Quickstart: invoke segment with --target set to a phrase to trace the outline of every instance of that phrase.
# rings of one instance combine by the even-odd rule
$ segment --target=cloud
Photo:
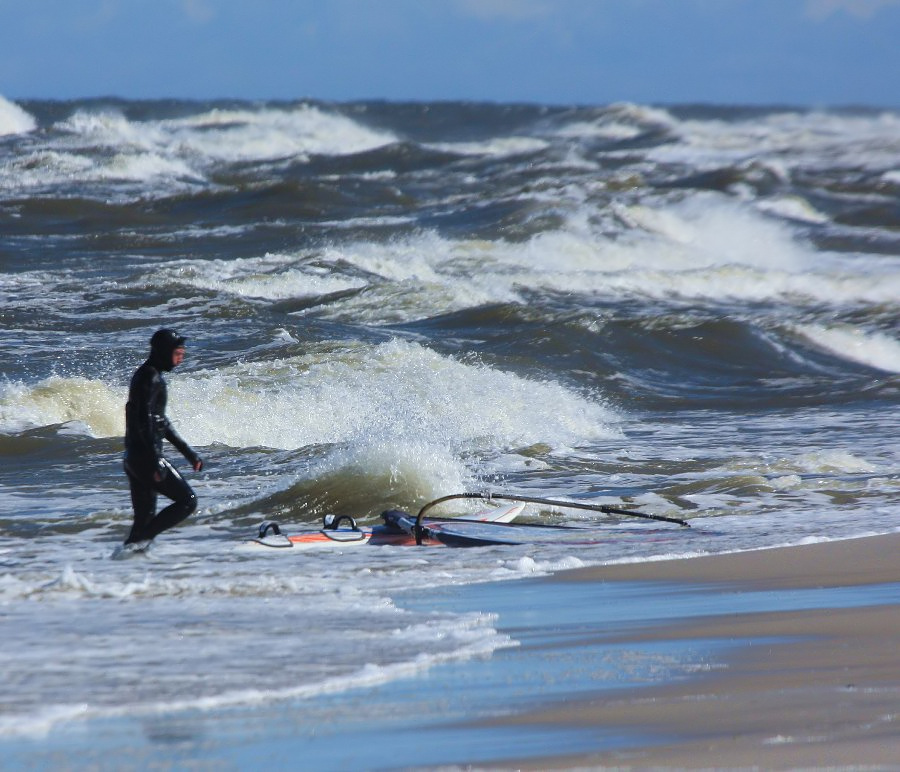
[[[463,14],[484,21],[527,21],[545,17],[551,13],[553,9],[552,3],[547,0],[457,0],[457,6]]]
[[[820,21],[842,11],[856,18],[866,20],[870,19],[886,8],[900,5],[900,0],[806,0],[805,12],[808,17]]]

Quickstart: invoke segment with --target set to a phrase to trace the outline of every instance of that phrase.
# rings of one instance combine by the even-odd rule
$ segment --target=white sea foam
[[[370,128],[348,117],[310,105],[301,105],[287,109],[266,109],[258,111],[215,111],[181,121],[162,122],[165,127],[172,127],[179,135],[183,128],[193,129],[184,138],[193,149],[202,154],[223,160],[262,160],[310,154],[341,155],[362,152],[395,142],[397,137],[391,132]],[[206,129],[201,132],[192,131],[197,128]]]
[[[623,140],[635,138],[641,134],[642,128],[636,125],[602,119],[595,122],[576,122],[568,124],[557,132],[558,136],[578,139],[591,138],[598,138],[612,140]]]
[[[58,126],[74,134],[76,145],[85,142],[130,152],[136,151],[170,155],[184,160],[237,162],[272,160],[317,154],[340,155],[368,150],[395,141],[392,134],[367,128],[347,117],[311,106],[302,105],[292,109],[275,109],[228,111],[216,110],[191,118],[141,122],[130,120],[120,113],[79,111]]]
[[[317,355],[202,374],[173,384],[173,405],[190,406],[191,415],[182,417],[174,406],[173,417],[191,431],[189,439],[201,445],[220,443],[237,447],[265,446],[290,449],[331,443],[331,450],[301,473],[327,490],[329,480],[351,476],[383,489],[404,487],[416,496],[466,488],[471,481],[473,456],[500,448],[511,450],[539,443],[555,446],[619,436],[618,417],[599,402],[554,383],[532,381],[482,365],[457,362],[416,344],[397,340],[371,348],[353,348],[341,354]]]
[[[170,191],[193,186],[204,181],[203,175],[184,160],[155,152],[123,152],[93,160],[77,153],[58,150],[42,150],[11,159],[0,166],[0,190],[17,190],[71,184],[76,181],[82,183],[111,182],[138,183],[158,183]]]
[[[79,377],[66,377],[52,376],[35,384],[0,380],[0,430],[6,433],[14,433],[25,429],[74,422],[85,428],[86,433],[100,437],[122,435],[124,428],[123,410],[125,389],[118,390],[100,381]]]
[[[298,448],[331,445],[331,449],[302,474],[321,481],[350,474],[391,487],[402,484],[417,495],[466,488],[472,473],[468,458],[486,450],[504,449],[505,462],[491,461],[491,469],[520,467],[515,450],[539,443],[556,447],[620,436],[619,417],[597,399],[550,381],[533,381],[480,364],[458,362],[413,343],[398,340],[373,347],[353,347],[344,351],[251,364],[169,377],[170,415],[184,437],[197,448],[216,443],[236,447]],[[125,385],[118,389],[90,379],[53,377],[32,386],[11,382],[0,385],[0,427],[7,431],[65,423],[79,433],[101,437],[122,436]]]
[[[545,149],[548,145],[547,141],[532,137],[518,137],[495,138],[481,142],[470,142],[438,143],[429,145],[432,149],[453,153],[468,155],[500,157],[535,153]]]
[[[167,264],[164,269],[155,271],[154,280],[173,281],[191,286],[218,291],[242,297],[261,298],[272,300],[317,296],[365,286],[365,282],[358,278],[343,277],[311,265],[304,265],[302,260],[296,256],[268,254],[261,258],[239,258],[228,260],[184,261]]]
[[[414,617],[389,605],[365,605],[378,597],[357,599],[352,608],[335,597],[307,595],[302,607],[291,605],[295,620],[272,617],[266,648],[250,648],[241,625],[247,622],[246,612],[234,604],[228,607],[231,624],[222,625],[206,615],[201,607],[181,601],[178,620],[158,629],[153,622],[130,617],[123,607],[110,604],[97,609],[113,627],[103,629],[104,645],[116,648],[115,663],[109,663],[110,679],[101,675],[89,681],[78,678],[79,664],[101,654],[88,642],[68,650],[55,650],[54,664],[69,663],[73,670],[63,690],[56,687],[56,669],[35,668],[24,693],[20,692],[17,707],[0,718],[0,736],[41,737],[64,723],[102,718],[143,717],[189,711],[271,704],[286,700],[303,700],[386,683],[424,672],[439,663],[487,655],[514,642],[494,629],[492,616],[477,614]],[[190,690],[168,688],[179,663],[193,660],[198,650],[204,651],[204,669],[218,675]],[[358,620],[363,616],[373,629],[344,629],[337,647],[327,620],[354,612]],[[18,650],[4,654],[5,666],[35,667],[26,651]],[[35,624],[55,629],[57,620],[41,615]],[[270,661],[270,668],[259,670],[252,665],[260,658]],[[40,656],[50,655],[53,650],[45,641]],[[179,678],[191,680],[189,668],[179,673]],[[170,656],[160,658],[156,652],[162,647]],[[301,625],[305,633],[299,637],[295,625]]]
[[[879,171],[895,163],[900,144],[900,115],[887,111],[876,115],[860,115],[813,112],[780,112],[743,121],[700,120],[695,119],[673,122],[671,129],[680,135],[680,142],[662,145],[649,151],[646,156],[653,161],[685,163],[700,169],[750,162],[772,164],[769,168],[777,174],[778,167],[791,168],[827,157],[832,165],[857,168],[861,165]]]
[[[662,204],[658,209],[644,205],[620,210],[632,233],[614,242],[598,240],[580,231],[544,234],[537,238],[555,244],[557,248],[544,250],[559,256],[563,271],[548,277],[548,283],[560,289],[629,293],[665,298],[674,296],[718,300],[724,298],[762,300],[780,297],[788,301],[813,299],[822,302],[893,302],[900,294],[900,271],[893,270],[891,259],[868,259],[864,256],[822,253],[802,242],[785,223],[765,217],[742,204],[714,194],[700,194],[674,204]],[[566,270],[580,264],[596,266],[578,274]]]
[[[142,121],[132,120],[117,110],[79,110],[53,127],[58,134],[42,148],[14,155],[0,166],[0,189],[12,190],[81,183],[120,182],[152,186],[139,191],[144,195],[155,190],[165,195],[200,184],[206,184],[209,168],[218,163],[304,159],[314,154],[341,155],[369,150],[395,141],[394,134],[369,128],[345,116],[303,104],[295,108],[227,111],[214,110],[191,118]],[[16,106],[0,98],[0,133],[20,133],[34,128],[33,120]]]
[[[219,287],[275,298],[360,286],[360,275],[370,275],[366,293],[344,299],[337,306],[315,308],[315,314],[378,324],[410,320],[491,303],[526,303],[525,288],[604,296],[769,301],[776,297],[788,302],[891,303],[900,295],[900,272],[891,270],[890,259],[816,252],[794,236],[788,225],[728,199],[704,196],[675,205],[621,208],[618,215],[628,229],[618,240],[610,240],[575,222],[573,227],[542,233],[523,243],[450,240],[430,232],[387,243],[365,242],[332,247],[314,255],[319,265],[331,262],[336,268],[322,287],[303,270],[299,274],[274,272],[263,279],[239,270]],[[351,279],[338,279],[348,264],[357,269]],[[216,281],[194,279],[194,283],[216,286]]]
[[[189,422],[195,441],[201,445],[217,442],[237,447],[262,446],[292,449],[320,443],[358,443],[367,447],[383,443],[389,446],[423,441],[459,451],[483,445],[513,447],[542,442],[553,445],[618,435],[615,414],[603,405],[551,381],[533,381],[483,365],[462,363],[416,344],[397,340],[373,347],[351,347],[344,351],[265,363],[246,364],[206,373],[194,373],[190,380],[172,378],[173,410],[191,410]]]
[[[504,566],[496,568],[491,578],[496,580],[500,579],[521,578],[525,576],[546,575],[556,572],[581,568],[586,565],[582,559],[572,555],[565,554],[550,560],[536,559],[529,555],[515,558],[504,562]]]
[[[789,487],[819,484],[814,481],[805,483],[801,475],[850,475],[874,473],[881,469],[881,464],[844,449],[818,449],[805,452],[781,456],[770,460],[748,459],[730,464],[727,470],[723,470],[725,474],[757,475],[760,483],[771,484],[770,475],[777,475],[778,487]],[[830,478],[826,484],[836,487],[841,487],[840,481]]]
[[[93,175],[97,167],[90,159],[70,153],[52,150],[40,150],[35,152],[16,155],[0,165],[0,190],[17,190],[58,184],[69,179]]]
[[[76,566],[64,561],[71,545],[48,545],[48,550],[58,549],[60,561],[53,563],[55,573],[51,574],[35,571],[29,574],[0,574],[0,602],[27,599],[35,601],[86,598],[92,599],[215,598],[270,598],[306,595],[320,599],[328,597],[327,605],[335,613],[355,611],[362,601],[371,609],[391,606],[389,599],[368,595],[351,584],[335,586],[334,576],[322,571],[313,576],[292,572],[243,572],[238,565],[233,572],[222,575],[209,564],[211,570],[205,571],[199,568],[191,573],[155,569],[166,566],[170,568],[181,560],[202,558],[207,561],[215,559],[220,552],[207,537],[199,547],[196,540],[180,544],[155,545],[149,555],[161,554],[163,560],[159,563],[142,556],[128,563],[89,559]]]
[[[803,198],[795,196],[786,196],[777,198],[760,200],[756,206],[762,211],[787,219],[816,224],[823,224],[829,222],[829,218],[817,210]]]
[[[657,130],[667,131],[679,123],[667,110],[629,103],[617,103],[608,107],[598,116],[591,121],[577,120],[569,123],[554,131],[554,136],[569,140],[587,140],[598,139],[616,141],[633,139],[648,131]]]
[[[436,304],[445,312],[490,303],[524,303],[523,288],[617,296],[630,295],[662,298],[771,300],[777,296],[789,302],[893,302],[900,294],[900,271],[892,271],[890,259],[816,251],[795,235],[789,224],[756,211],[753,207],[717,194],[700,194],[673,204],[618,206],[616,216],[626,231],[613,241],[576,217],[563,229],[544,232],[523,243],[449,240],[430,232],[387,243],[353,243],[326,250],[319,258],[339,266],[348,263],[375,277],[365,295],[347,299],[333,309],[317,309],[317,313],[379,322],[402,321],[432,315]]]
[[[800,325],[795,328],[796,332],[816,345],[839,357],[864,364],[887,372],[900,373],[900,340],[886,333],[866,331],[846,325],[834,326],[810,325]],[[900,297],[898,293],[895,298]]]
[[[31,132],[36,128],[37,124],[34,118],[26,111],[14,103],[0,95],[0,136],[15,134],[21,134]]]
[[[655,259],[643,251],[644,244],[639,244],[633,268],[660,268],[683,271],[706,267],[745,266],[756,269],[797,271],[806,269],[812,258],[811,252],[795,239],[791,231],[781,223],[759,216],[751,209],[716,194],[698,194],[673,205],[651,208],[647,205],[628,208],[628,214],[636,219],[638,228],[661,237],[669,246]]]
[[[164,137],[157,124],[142,124],[130,121],[121,112],[108,110],[98,111],[79,110],[56,125],[57,129],[81,141],[69,143],[77,148],[88,145],[107,147],[112,149],[121,148],[129,148],[143,150],[155,149],[162,144]]]
[[[192,168],[189,164],[180,159],[167,157],[158,153],[145,153],[133,155],[119,153],[115,155],[105,167],[96,168],[94,179],[113,180],[150,181],[157,179],[203,181],[203,176]]]
[[[862,458],[848,451],[827,449],[803,454],[794,459],[794,463],[803,471],[815,473],[866,473],[875,471],[878,467],[870,461]]]

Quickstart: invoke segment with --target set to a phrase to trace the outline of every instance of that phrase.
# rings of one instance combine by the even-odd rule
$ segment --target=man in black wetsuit
[[[163,455],[163,439],[167,440],[181,452],[198,473],[202,468],[203,462],[190,446],[180,437],[166,417],[167,386],[162,374],[171,370],[184,360],[184,338],[171,329],[160,329],[151,336],[149,358],[136,370],[131,380],[126,408],[126,427],[124,468],[129,480],[134,516],[133,526],[124,544],[144,547],[161,532],[178,524],[196,510],[197,500],[194,491]],[[159,493],[171,499],[172,503],[156,515],[157,497]]]

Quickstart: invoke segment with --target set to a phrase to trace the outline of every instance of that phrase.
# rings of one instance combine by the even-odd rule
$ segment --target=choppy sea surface
[[[331,700],[346,691],[393,683],[518,643],[489,614],[403,605],[399,597],[447,585],[508,580],[591,564],[712,553],[896,531],[900,520],[900,112],[618,105],[567,108],[504,104],[130,101],[11,102],[0,97],[0,669],[0,743],[90,721]],[[250,551],[242,546],[263,519],[277,519],[288,532],[315,527],[325,513],[349,514],[371,524],[390,506],[414,511],[430,499],[462,491],[513,493],[622,506],[690,520],[691,529],[600,519],[617,529],[605,543],[471,549],[362,547],[325,551]],[[149,335],[165,325],[189,337],[187,362],[169,376],[170,418],[207,464],[197,475],[171,450],[201,500],[190,521],[160,537],[148,557],[111,560],[132,519],[121,459],[124,404],[130,375],[146,356]],[[532,521],[582,524],[586,513],[530,507]]]

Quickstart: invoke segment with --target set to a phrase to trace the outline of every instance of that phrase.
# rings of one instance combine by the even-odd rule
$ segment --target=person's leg
[[[156,511],[157,499],[157,494],[150,483],[143,481],[133,474],[126,465],[126,472],[129,482],[133,511],[133,522],[131,530],[125,542],[127,544],[143,541],[153,537],[145,535],[149,524],[153,519]]]
[[[144,539],[153,539],[160,533],[180,523],[196,509],[197,499],[193,490],[172,465],[165,461],[166,473],[162,481],[154,483],[155,490],[174,501],[149,522],[144,530]]]

